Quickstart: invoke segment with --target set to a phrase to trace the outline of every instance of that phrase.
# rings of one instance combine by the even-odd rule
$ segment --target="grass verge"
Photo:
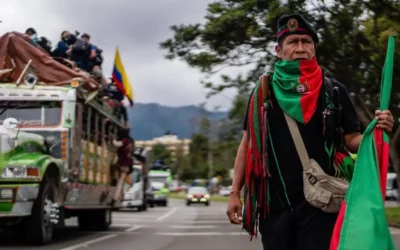
[[[389,207],[385,208],[386,212],[386,215],[388,223],[392,225],[396,225],[396,226],[400,227],[400,207]]]
[[[228,201],[228,197],[225,197],[216,195],[212,195],[210,199],[211,201],[226,202]],[[182,193],[169,193],[169,198],[180,199],[185,199],[186,197],[186,195]]]

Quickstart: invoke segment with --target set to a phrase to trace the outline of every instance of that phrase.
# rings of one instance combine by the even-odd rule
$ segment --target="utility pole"
[[[214,125],[212,120],[210,116],[210,112],[206,110],[205,105],[206,103],[204,102],[199,105],[203,118],[207,118],[208,122],[209,120],[209,124],[208,128],[204,127],[208,133],[207,132],[208,138],[208,148],[207,152],[208,164],[208,179],[211,181],[212,176],[213,172],[213,158],[212,149],[213,143],[212,141],[214,129]]]

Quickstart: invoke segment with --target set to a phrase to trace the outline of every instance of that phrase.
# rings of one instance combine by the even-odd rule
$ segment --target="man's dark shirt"
[[[297,152],[282,110],[278,103],[272,91],[271,92],[271,104],[267,112],[267,118],[269,122],[269,128],[271,136],[268,140],[267,148],[268,160],[268,166],[271,175],[270,182],[270,188],[271,202],[270,206],[271,212],[277,212],[289,206],[284,190],[284,185],[286,186],[286,192],[291,205],[296,205],[304,200],[302,173],[303,169]],[[329,165],[330,160],[328,154],[325,149],[325,140],[323,134],[323,117],[322,113],[325,105],[321,98],[325,96],[324,91],[324,86],[322,86],[317,109],[308,124],[297,123],[308,153],[310,158],[316,160],[327,174],[333,174],[333,170]],[[332,87],[338,86],[339,90],[339,100],[342,107],[342,113],[341,124],[345,134],[348,134],[360,131],[360,124],[356,112],[345,87],[337,81],[332,79]],[[273,152],[272,153],[271,140],[278,163],[280,171],[284,184],[282,183]],[[243,130],[247,130],[247,110],[243,125]]]

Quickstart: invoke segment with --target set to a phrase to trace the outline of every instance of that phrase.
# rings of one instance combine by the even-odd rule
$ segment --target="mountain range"
[[[177,135],[179,139],[190,138],[193,133],[198,132],[198,127],[199,120],[207,114],[210,120],[219,120],[224,118],[227,116],[227,112],[214,112],[206,111],[200,107],[195,105],[176,107],[170,107],[154,103],[150,103],[146,104],[142,103],[136,103],[132,109],[128,109],[128,113],[131,130],[131,136],[136,140],[149,140],[163,135],[167,132]]]

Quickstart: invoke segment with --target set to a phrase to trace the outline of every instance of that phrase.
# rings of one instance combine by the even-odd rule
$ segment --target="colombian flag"
[[[133,106],[133,99],[134,101],[132,88],[127,75],[123,66],[120,56],[118,48],[117,47],[114,61],[114,65],[112,74],[112,78],[115,83],[117,86],[128,99],[130,103],[131,106]]]
[[[389,139],[387,134],[383,130],[376,128],[376,119],[371,122],[364,133],[357,156],[356,164],[351,182],[337,219],[331,241],[330,250],[396,250],[386,219],[384,202],[385,200],[386,181],[389,162]],[[389,37],[387,52],[381,80],[381,87],[380,110],[387,110],[389,106],[392,85],[395,38],[395,36]]]

